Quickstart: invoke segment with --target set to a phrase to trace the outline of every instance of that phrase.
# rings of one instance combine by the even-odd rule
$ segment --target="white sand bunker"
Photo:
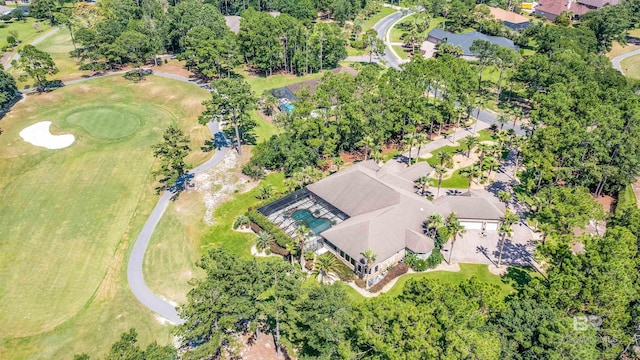
[[[75,141],[75,137],[71,134],[55,135],[51,134],[49,130],[51,123],[50,121],[43,121],[32,125],[22,130],[19,134],[23,139],[25,141],[33,145],[43,147],[49,149],[61,149],[70,146]]]

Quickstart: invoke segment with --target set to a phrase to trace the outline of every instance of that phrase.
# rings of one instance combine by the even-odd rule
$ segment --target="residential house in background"
[[[579,17],[592,10],[599,9],[607,5],[617,5],[620,0],[541,0],[535,8],[535,14],[546,17],[548,20],[553,21],[564,11],[568,11],[573,14],[573,19],[579,19]]]
[[[531,25],[531,23],[528,18],[520,14],[495,7],[489,7],[490,12],[493,17],[497,20],[501,21],[505,26],[513,30],[518,31],[526,28]]]
[[[456,34],[437,28],[432,30],[428,33],[427,40],[437,45],[443,42],[446,42],[452,45],[462,48],[463,52],[462,58],[471,60],[475,59],[475,55],[471,51],[471,47],[474,41],[478,39],[488,41],[497,45],[511,48],[517,51],[520,49],[516,46],[512,40],[502,37],[492,36],[486,35],[476,31],[460,34]]]

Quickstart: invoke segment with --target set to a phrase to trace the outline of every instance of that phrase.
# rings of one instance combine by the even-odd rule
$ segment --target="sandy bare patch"
[[[239,175],[237,169],[239,163],[237,154],[233,151],[229,151],[222,162],[217,166],[203,173],[197,175],[194,179],[195,190],[203,194],[203,198],[205,206],[205,213],[203,221],[209,226],[215,224],[213,214],[215,208],[235,192],[242,192],[247,181],[244,177]]]
[[[23,140],[33,145],[50,149],[61,149],[70,146],[75,141],[75,137],[71,134],[55,135],[51,134],[49,128],[52,123],[49,121],[42,121],[23,129],[19,134]]]

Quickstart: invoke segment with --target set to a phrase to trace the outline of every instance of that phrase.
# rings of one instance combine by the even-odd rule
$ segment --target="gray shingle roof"
[[[480,33],[476,31],[468,33],[460,34],[451,33],[437,28],[432,30],[428,33],[428,37],[432,37],[439,40],[444,40],[448,43],[463,48],[463,56],[474,56],[470,49],[473,41],[478,39],[488,41],[500,46],[508,47],[518,51],[518,47],[510,40],[504,37],[490,36]]]
[[[495,201],[488,195],[482,196],[475,193],[467,193],[462,196],[443,196],[432,202],[414,193],[413,182],[407,179],[419,176],[431,169],[426,163],[419,163],[407,168],[401,164],[389,162],[379,169],[371,160],[354,165],[306,187],[309,190],[351,217],[323,232],[322,236],[354,259],[360,259],[360,253],[370,249],[376,253],[379,263],[405,248],[417,253],[427,253],[433,250],[433,240],[424,235],[423,222],[430,215],[436,212],[446,216],[455,210],[460,219],[481,219],[488,220],[499,219],[504,213],[504,205]]]

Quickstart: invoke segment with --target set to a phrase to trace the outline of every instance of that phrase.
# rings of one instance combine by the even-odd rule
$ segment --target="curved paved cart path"
[[[136,240],[130,256],[127,270],[127,274],[129,285],[133,293],[140,302],[148,308],[164,318],[175,324],[180,324],[184,322],[179,316],[174,306],[170,304],[165,300],[154,294],[148,287],[144,279],[143,268],[143,259],[151,237],[158,223],[169,204],[174,193],[167,190],[161,197],[144,225]],[[188,172],[190,174],[196,175],[217,165],[223,160],[228,151],[228,148],[222,148],[216,152],[210,160]],[[220,131],[219,125],[217,121],[212,121],[208,125],[212,135]]]
[[[613,67],[624,75],[624,72],[621,66],[621,61],[625,60],[624,59],[638,55],[640,55],[640,49],[636,49],[636,50],[623,54],[619,55],[615,57],[611,60],[612,64]]]

